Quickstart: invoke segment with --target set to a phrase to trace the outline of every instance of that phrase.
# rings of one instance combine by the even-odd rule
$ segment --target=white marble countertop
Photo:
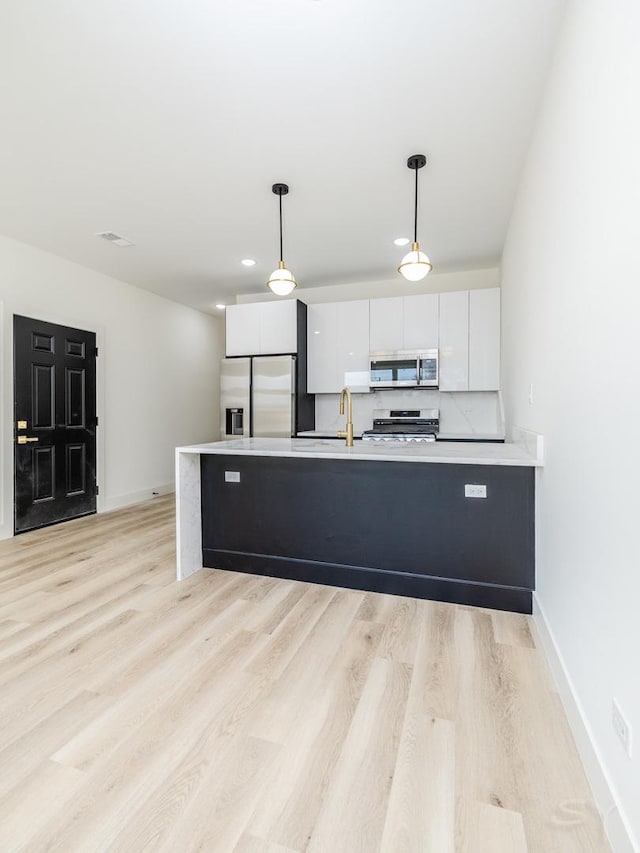
[[[438,435],[438,441],[454,440],[461,441],[504,441],[505,437],[504,433],[500,434],[486,433],[452,433],[440,432]]]
[[[504,441],[505,437],[504,433],[500,434],[496,433],[452,433],[440,432],[438,435],[438,441],[449,440],[456,441]],[[325,430],[315,430],[311,431],[298,432],[297,437],[302,438],[313,438],[334,439],[339,440],[335,434]],[[354,432],[354,438],[361,438],[362,433]]]
[[[544,462],[530,453],[523,444],[506,443],[456,442],[442,441],[418,444],[379,445],[374,442],[357,442],[352,448],[332,439],[327,440],[304,438],[249,438],[223,441],[177,448],[176,454],[209,454],[296,457],[323,459],[347,459],[371,461],[398,461],[402,462],[524,466],[541,467]]]

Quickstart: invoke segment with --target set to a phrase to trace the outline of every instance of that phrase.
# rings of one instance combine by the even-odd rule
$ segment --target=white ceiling
[[[277,198],[270,192],[273,181],[287,182],[291,189],[284,201],[285,259],[302,286],[392,277],[403,251],[391,242],[412,232],[413,174],[405,165],[409,154],[425,152],[430,162],[420,173],[419,240],[438,271],[490,266],[498,261],[563,2],[557,0],[166,0],[69,0],[59,3],[3,1],[0,13],[0,232],[165,296],[209,311],[215,303],[261,288],[278,261]],[[93,235],[110,229],[136,243],[134,247],[118,249]],[[247,256],[259,262],[249,270],[238,263]]]

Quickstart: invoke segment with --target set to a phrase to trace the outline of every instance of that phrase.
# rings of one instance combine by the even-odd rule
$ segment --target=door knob
[[[17,437],[17,443],[22,445],[27,443],[34,442],[38,442],[40,438],[36,437],[29,437],[22,435]]]

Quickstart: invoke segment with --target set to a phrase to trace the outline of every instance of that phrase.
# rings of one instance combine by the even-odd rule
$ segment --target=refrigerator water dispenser
[[[226,427],[225,431],[227,435],[236,436],[243,436],[243,426],[244,412],[243,408],[226,408]]]

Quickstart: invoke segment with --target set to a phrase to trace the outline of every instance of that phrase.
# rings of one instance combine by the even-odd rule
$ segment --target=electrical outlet
[[[225,471],[225,482],[234,483],[240,483],[240,472],[236,471]]]
[[[632,752],[632,734],[631,729],[617,702],[614,697],[612,704],[612,719],[613,727],[629,758],[631,758]]]
[[[465,497],[470,498],[487,498],[487,490],[486,485],[472,484],[465,484]]]

